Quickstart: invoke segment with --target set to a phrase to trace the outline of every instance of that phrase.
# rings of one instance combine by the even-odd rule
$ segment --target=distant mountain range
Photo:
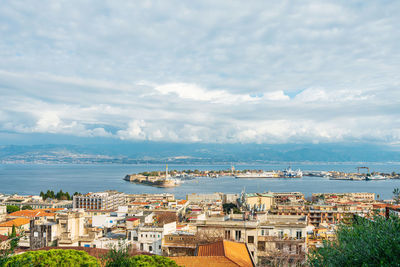
[[[284,144],[280,145],[254,144],[185,144],[149,142],[127,143],[74,145],[67,144],[31,145],[6,145],[0,146],[0,163],[124,163],[128,164],[143,163],[180,163],[185,164],[202,163],[206,164],[217,163],[235,163],[242,162],[246,163],[255,162],[259,163],[276,162],[391,162],[400,162],[400,150],[396,147],[391,146],[364,144]]]

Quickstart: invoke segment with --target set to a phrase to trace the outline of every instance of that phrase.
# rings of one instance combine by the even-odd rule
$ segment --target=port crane
[[[357,172],[360,173],[360,169],[366,169],[368,174],[369,172],[369,167],[357,167]]]

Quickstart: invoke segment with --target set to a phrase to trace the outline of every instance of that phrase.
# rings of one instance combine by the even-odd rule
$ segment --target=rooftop
[[[30,219],[24,218],[18,218],[5,222],[1,223],[0,226],[1,227],[12,227],[14,224],[17,227],[30,223]]]

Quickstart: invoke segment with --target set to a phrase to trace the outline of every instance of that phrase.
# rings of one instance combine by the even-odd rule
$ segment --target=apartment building
[[[244,205],[245,206],[247,210],[262,211],[267,211],[271,209],[271,208],[275,203],[273,194],[265,193],[247,193],[249,194],[244,194],[242,201],[242,205]]]
[[[246,243],[251,254],[255,259],[257,256],[257,231],[259,222],[254,218],[243,216],[243,214],[231,214],[226,216],[207,216],[204,218],[198,219],[195,224],[197,230],[198,238],[205,241],[209,241],[222,240],[222,239],[245,243]]]
[[[308,230],[311,229],[308,225],[306,216],[267,215],[260,219],[260,222],[258,230],[257,245],[257,262],[262,265],[289,265],[297,263],[301,263],[305,261],[305,256],[307,252],[306,239]]]
[[[174,257],[179,256],[194,256],[197,245],[196,235],[194,233],[182,231],[178,231],[173,233],[165,235],[162,241],[162,256],[172,256]]]
[[[162,242],[164,235],[168,235],[176,231],[176,221],[171,223],[165,224],[163,226],[151,225],[144,225],[140,226],[136,229],[130,231],[129,236],[132,243],[138,250],[158,255],[162,255]]]
[[[107,210],[118,209],[119,206],[124,206],[126,201],[125,200],[125,194],[117,191],[109,190],[109,191],[90,193],[83,195],[75,195],[73,198],[73,209],[98,210]]]

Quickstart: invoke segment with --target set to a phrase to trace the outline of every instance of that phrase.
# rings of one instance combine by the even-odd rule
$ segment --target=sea
[[[216,192],[231,193],[240,193],[244,191],[248,193],[260,192],[303,192],[307,198],[313,193],[336,192],[371,192],[376,193],[379,199],[391,199],[394,188],[400,187],[400,179],[396,179],[376,181],[355,181],[331,180],[323,177],[305,176],[301,178],[283,179],[237,179],[233,177],[205,178],[201,177],[185,182],[178,187],[170,188],[159,188],[127,182],[123,178],[128,174],[137,173],[145,171],[165,170],[166,165],[146,164],[141,165],[99,164],[0,164],[0,193],[6,194],[37,195],[42,191],[52,190],[57,191],[61,190],[71,193],[78,192],[83,193],[107,190],[117,190],[122,192],[135,194],[144,193],[172,193],[177,198],[186,198],[186,194],[197,193],[212,193]],[[368,166],[373,171],[389,173],[393,172],[400,173],[400,163],[300,163],[291,165],[292,169],[323,171],[333,171],[356,172],[357,166]],[[221,165],[178,165],[170,164],[167,168],[178,170],[223,170],[231,169],[231,164]],[[270,164],[238,164],[233,167],[239,170],[249,169],[268,170],[283,170],[288,167],[287,163],[272,163]]]

